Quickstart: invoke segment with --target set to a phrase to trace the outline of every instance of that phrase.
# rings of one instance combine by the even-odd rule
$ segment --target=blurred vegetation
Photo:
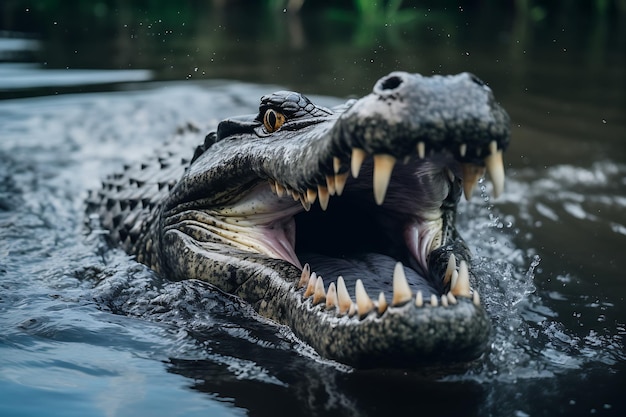
[[[150,69],[157,80],[223,78],[292,85],[329,94],[354,92],[354,86],[367,86],[385,72],[401,68],[424,73],[450,73],[467,70],[496,79],[501,72],[510,77],[526,77],[530,63],[557,60],[563,71],[582,66],[604,67],[622,65],[626,48],[626,0],[217,0],[0,0],[0,36],[24,36],[38,38],[41,47],[19,58],[24,62],[37,62],[46,68]]]
[[[3,0],[0,9],[6,24],[7,17],[17,11],[24,10],[51,15],[71,12],[77,15],[93,15],[101,17],[119,8],[128,7],[144,11],[146,15],[155,14],[168,17],[185,18],[185,14],[209,8],[216,10],[237,8],[255,12],[260,10],[281,11],[294,13],[303,12],[325,12],[340,19],[359,20],[371,22],[387,22],[391,20],[402,23],[418,18],[420,10],[443,10],[451,13],[458,9],[494,9],[504,12],[524,13],[536,21],[561,14],[588,13],[603,15],[614,13],[626,13],[626,0],[469,0],[464,1],[452,0],[270,0],[191,0],[183,2],[172,0],[99,0],[95,1],[73,0]]]

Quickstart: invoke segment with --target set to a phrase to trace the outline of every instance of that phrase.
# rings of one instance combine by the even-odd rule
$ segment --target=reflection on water
[[[49,87],[60,87],[83,86],[93,84],[112,84],[117,83],[146,81],[151,79],[151,72],[147,70],[47,70],[43,71],[34,65],[28,64],[3,64],[0,68],[0,88],[4,90]]]
[[[499,20],[486,13],[468,17],[469,12],[433,14],[408,28],[326,21],[319,31],[321,16],[278,14],[250,22],[223,10],[221,15],[199,8],[196,17],[185,12],[174,21],[124,8],[103,27],[85,19],[91,30],[82,38],[70,36],[79,24],[55,15],[40,38],[5,33],[0,44],[0,73],[21,62],[29,65],[0,79],[0,98],[83,91],[126,90],[114,93],[73,94],[0,101],[0,410],[3,415],[126,415],[348,415],[378,415],[383,410],[414,413],[420,409],[434,409],[445,415],[622,415],[626,409],[620,386],[626,372],[622,249],[626,244],[626,154],[625,37],[616,19],[580,21],[572,16],[543,25],[518,16]],[[499,200],[490,201],[489,183],[481,184],[481,194],[461,206],[460,225],[475,254],[474,269],[482,279],[477,286],[494,324],[491,349],[483,358],[463,369],[355,371],[321,359],[286,329],[258,319],[248,307],[197,282],[173,283],[158,277],[120,252],[106,250],[97,236],[84,236],[82,203],[87,189],[98,187],[101,178],[126,163],[145,157],[188,120],[209,127],[225,116],[253,112],[261,95],[280,87],[230,82],[195,82],[201,78],[237,78],[337,96],[367,93],[374,79],[395,68],[431,73],[471,70],[490,83],[514,121],[514,139],[505,159],[508,164],[506,192]],[[129,84],[149,78],[182,82]],[[16,83],[20,75],[34,76],[23,89]],[[322,104],[331,106],[341,100],[325,98]],[[64,76],[51,86],[56,70]]]

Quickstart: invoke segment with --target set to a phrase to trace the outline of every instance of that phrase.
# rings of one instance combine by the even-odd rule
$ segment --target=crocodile
[[[120,247],[165,278],[173,280],[199,279],[250,304],[259,315],[290,328],[295,336],[312,347],[322,357],[359,368],[421,366],[440,363],[467,363],[480,357],[487,349],[492,325],[476,289],[478,278],[471,269],[471,251],[455,227],[456,211],[463,195],[469,200],[479,180],[488,173],[493,195],[497,197],[504,188],[503,154],[510,142],[510,118],[484,82],[470,73],[428,76],[396,71],[377,80],[370,94],[331,108],[317,105],[303,94],[284,90],[262,96],[257,114],[226,118],[211,133],[193,132],[196,143],[185,150],[165,151],[153,158],[127,166],[103,180],[103,187],[90,193],[86,210],[112,245]]]

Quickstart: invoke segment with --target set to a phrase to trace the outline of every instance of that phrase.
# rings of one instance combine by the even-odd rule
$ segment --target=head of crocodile
[[[91,202],[112,240],[162,275],[172,279],[201,279],[248,302],[262,315],[290,327],[294,333],[323,356],[358,367],[409,366],[434,362],[469,361],[481,355],[487,344],[491,324],[470,281],[476,279],[470,269],[470,252],[454,227],[456,207],[463,192],[468,199],[479,178],[488,171],[496,195],[502,191],[504,178],[502,152],[508,146],[510,133],[509,119],[486,85],[471,74],[426,77],[396,71],[377,81],[371,94],[332,109],[317,106],[300,93],[282,91],[262,97],[258,114],[223,120],[196,150],[191,161],[170,153],[153,164],[146,163],[110,177]]]

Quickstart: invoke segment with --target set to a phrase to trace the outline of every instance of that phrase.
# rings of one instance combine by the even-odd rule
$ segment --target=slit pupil
[[[267,118],[268,124],[272,129],[276,129],[277,118],[275,113],[273,110],[269,110],[271,111],[268,111],[268,115]]]

